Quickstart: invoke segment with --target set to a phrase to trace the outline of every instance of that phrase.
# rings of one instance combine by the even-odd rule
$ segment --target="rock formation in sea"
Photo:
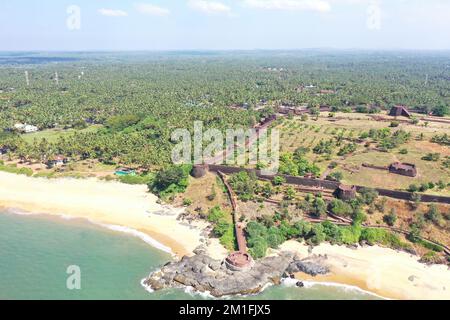
[[[282,278],[299,271],[314,275],[328,273],[328,268],[322,265],[322,260],[314,258],[308,258],[305,260],[297,260],[294,253],[288,252],[283,252],[276,256],[267,257],[256,262],[250,270],[244,271],[233,271],[228,269],[224,261],[216,260],[211,258],[202,250],[197,250],[195,255],[191,257],[184,256],[180,261],[171,262],[167,264],[160,270],[152,274],[143,282],[154,290],[159,290],[172,287],[191,287],[200,292],[207,292],[216,297],[220,297],[232,295],[246,295],[259,293],[263,288],[269,284],[280,284]]]

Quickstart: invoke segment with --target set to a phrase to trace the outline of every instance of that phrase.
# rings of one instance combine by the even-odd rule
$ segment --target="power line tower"
[[[26,83],[27,86],[30,86],[29,75],[28,71],[25,71],[25,75]]]

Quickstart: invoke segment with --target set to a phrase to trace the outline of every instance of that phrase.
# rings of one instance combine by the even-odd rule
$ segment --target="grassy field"
[[[406,189],[412,184],[417,184],[442,181],[450,183],[450,170],[443,167],[441,160],[450,155],[450,148],[429,142],[434,135],[445,133],[450,134],[450,125],[442,123],[430,123],[426,125],[422,122],[416,125],[402,122],[398,128],[391,128],[392,132],[401,129],[411,133],[412,137],[410,141],[389,152],[380,152],[375,149],[376,143],[366,147],[364,142],[358,144],[355,152],[346,156],[338,156],[337,153],[340,147],[335,147],[331,156],[317,155],[311,151],[305,156],[311,161],[315,163],[321,168],[322,172],[326,171],[331,162],[338,162],[338,167],[332,171],[341,171],[344,175],[343,183],[383,188],[396,189]],[[301,147],[307,147],[312,150],[321,140],[327,141],[334,137],[340,135],[344,138],[343,145],[359,137],[362,133],[367,132],[371,129],[380,129],[389,127],[390,122],[376,121],[364,114],[357,114],[337,113],[334,118],[329,118],[327,113],[323,113],[317,121],[310,118],[306,121],[302,121],[297,117],[290,119],[283,119],[281,124],[277,127],[281,132],[281,146],[282,152],[292,152]],[[414,178],[391,174],[387,171],[365,168],[360,165],[364,163],[380,166],[387,166],[396,161],[413,163],[417,165],[419,173],[418,177]],[[440,153],[441,159],[436,162],[422,160],[422,157],[429,153]],[[450,195],[448,188],[443,190],[434,189],[426,192],[437,194]],[[406,149],[408,154],[401,154],[400,149]],[[417,137],[423,133],[423,138],[419,141]]]
[[[32,143],[35,139],[39,141],[45,138],[47,141],[52,143],[57,141],[59,137],[69,135],[76,132],[95,132],[103,126],[99,125],[93,125],[81,130],[71,129],[64,130],[62,129],[51,129],[37,132],[28,134],[23,134],[22,137],[27,143]]]

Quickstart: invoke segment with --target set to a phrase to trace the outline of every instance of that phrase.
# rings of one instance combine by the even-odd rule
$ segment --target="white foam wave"
[[[311,288],[315,286],[330,287],[342,288],[346,292],[354,292],[361,293],[373,296],[381,299],[390,300],[390,299],[377,294],[373,292],[362,289],[356,286],[338,283],[332,282],[323,282],[307,281],[303,281],[297,279],[287,278],[282,280],[282,285],[289,287],[295,287],[298,282],[301,281],[303,284],[305,289]]]
[[[149,244],[155,248],[170,254],[174,255],[172,249],[159,242],[148,235],[144,233],[134,229],[127,227],[116,225],[104,224],[92,222],[96,224],[113,231],[125,233],[136,237],[139,238],[148,244]]]
[[[168,247],[154,239],[150,236],[144,233],[134,229],[127,227],[117,225],[103,224],[92,220],[87,218],[80,218],[60,213],[56,216],[64,220],[70,221],[71,220],[79,220],[77,219],[85,220],[93,224],[113,231],[125,233],[131,235],[140,239],[155,248],[175,256],[171,248]],[[41,214],[24,211],[19,209],[11,208],[6,208],[6,213],[25,216],[38,215],[48,216],[48,214],[43,213]]]
[[[145,282],[147,279],[145,278],[141,280],[141,284],[147,292],[151,293],[155,292],[154,291],[149,285],[145,284]]]

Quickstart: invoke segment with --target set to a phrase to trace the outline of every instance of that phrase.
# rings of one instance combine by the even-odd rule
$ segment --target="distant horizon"
[[[96,51],[112,52],[163,51],[242,51],[275,50],[284,51],[323,48],[334,50],[399,51],[403,50],[424,51],[450,51],[450,42],[447,35],[450,31],[450,1],[446,0],[242,0],[182,0],[174,1],[152,0],[17,0],[0,2],[0,51],[16,52],[29,51],[91,52]]]
[[[359,47],[351,48],[343,48],[321,47],[316,48],[294,48],[266,49],[262,48],[248,49],[119,49],[115,50],[101,49],[79,50],[62,50],[58,49],[44,50],[38,49],[16,50],[0,50],[0,53],[149,53],[172,52],[231,52],[229,53],[238,52],[296,52],[317,51],[330,52],[334,51],[341,52],[356,52],[360,51],[365,52],[387,52],[385,53],[394,52],[450,52],[450,49],[437,49],[415,48],[357,48]]]

